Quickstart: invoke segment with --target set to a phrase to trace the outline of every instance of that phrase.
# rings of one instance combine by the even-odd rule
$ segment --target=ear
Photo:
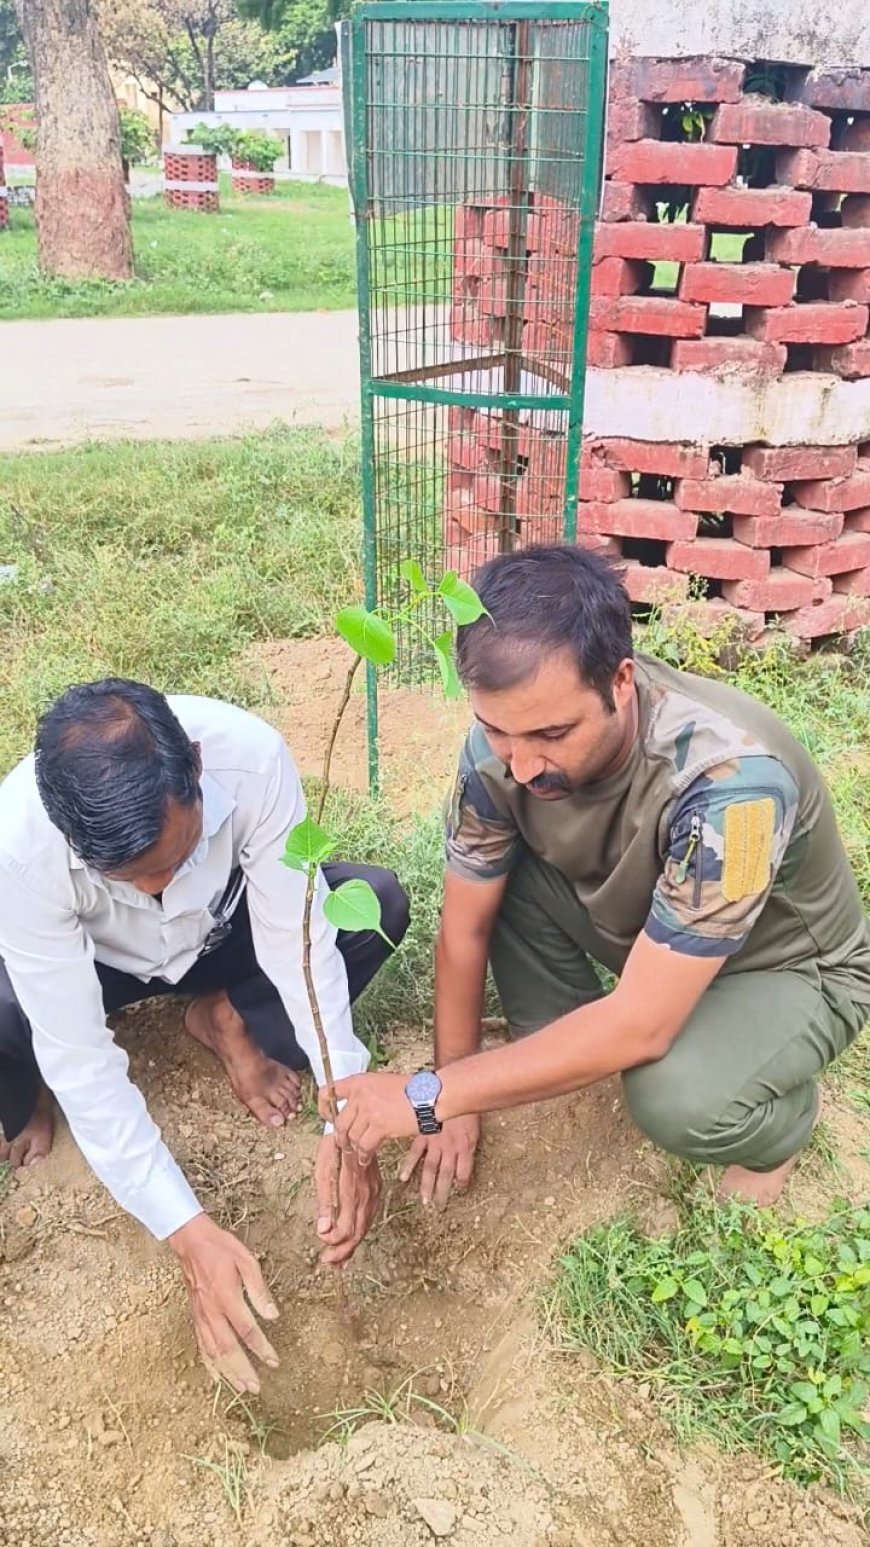
[[[631,699],[635,686],[635,663],[633,659],[627,658],[620,663],[613,681],[613,689],[614,701],[618,709],[622,708]]]
[[[194,742],[192,745],[194,756],[197,777],[201,777],[203,770],[203,764],[201,746],[200,742]]]

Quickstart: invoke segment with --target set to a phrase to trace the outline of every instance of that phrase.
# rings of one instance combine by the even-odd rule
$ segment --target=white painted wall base
[[[640,441],[683,442],[740,446],[758,442],[774,445],[834,445],[870,441],[870,379],[851,383],[817,372],[796,372],[774,380],[749,376],[719,377],[698,373],[680,373],[648,366],[605,370],[593,369],[588,372],[584,424],[585,433],[608,438],[626,437]]]
[[[870,64],[870,7],[865,0],[719,0],[711,6],[696,0],[610,0],[610,40],[612,53],[651,57],[692,57],[710,55],[822,67]]]

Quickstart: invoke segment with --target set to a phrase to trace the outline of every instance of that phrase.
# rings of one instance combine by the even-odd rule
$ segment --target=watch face
[[[433,1105],[441,1093],[442,1083],[437,1075],[428,1071],[422,1071],[413,1075],[409,1080],[406,1086],[406,1094],[413,1105]]]

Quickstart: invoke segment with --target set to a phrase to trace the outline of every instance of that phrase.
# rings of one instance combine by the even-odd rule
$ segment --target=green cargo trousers
[[[626,1104],[636,1124],[662,1149],[700,1162],[721,1165],[737,1164],[761,1172],[773,1169],[807,1144],[818,1108],[817,1076],[855,1039],[867,1018],[868,1007],[851,1002],[846,988],[833,979],[823,980],[811,961],[802,971],[727,973],[716,978],[663,1059],[628,1070],[622,1076]],[[523,1036],[602,996],[604,991],[591,959],[607,964],[613,952],[597,936],[588,914],[566,877],[549,865],[527,854],[512,876],[492,939],[489,959],[512,1035]]]

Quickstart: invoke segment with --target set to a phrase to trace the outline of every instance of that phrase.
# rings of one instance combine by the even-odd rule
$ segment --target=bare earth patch
[[[421,1547],[443,1535],[463,1547],[696,1547],[812,1547],[822,1540],[857,1547],[862,1537],[848,1510],[833,1500],[800,1494],[751,1463],[724,1460],[707,1451],[680,1458],[648,1399],[552,1353],[534,1315],[534,1297],[563,1238],[625,1207],[660,1209],[661,1163],[630,1126],[616,1084],[489,1121],[476,1186],[443,1213],[427,1210],[394,1179],[397,1156],[388,1157],[385,1214],[349,1275],[350,1323],[341,1316],[332,1281],[316,1264],[311,1174],[317,1132],[304,1119],[271,1136],[240,1111],[208,1055],[181,1036],[175,1006],[166,1002],[129,1012],[118,1025],[134,1070],[172,1147],[209,1207],[258,1251],[283,1312],[275,1341],[283,1362],[248,1411],[215,1396],[194,1355],[180,1280],[167,1253],[117,1211],[62,1130],[54,1157],[9,1193],[0,1208],[0,1469],[0,1542],[32,1547],[220,1547],[237,1539],[262,1547]],[[339,1410],[366,1405],[366,1392],[389,1393],[412,1377],[411,1424],[368,1423],[349,1439],[313,1450]],[[235,1468],[240,1527],[216,1472],[203,1463]],[[423,1049],[409,1033],[396,1042],[398,1065],[414,1067]],[[427,1402],[455,1416],[455,1432],[444,1432]]]
[[[260,712],[282,731],[304,776],[321,773],[327,736],[352,657],[341,639],[277,640],[254,647],[248,663],[261,698]],[[455,774],[458,756],[470,720],[466,701],[448,703],[435,691],[382,687],[379,694],[380,716],[379,738],[384,793],[399,812],[430,811]],[[334,784],[356,790],[367,789],[365,678],[360,674],[338,738],[333,765]]]

